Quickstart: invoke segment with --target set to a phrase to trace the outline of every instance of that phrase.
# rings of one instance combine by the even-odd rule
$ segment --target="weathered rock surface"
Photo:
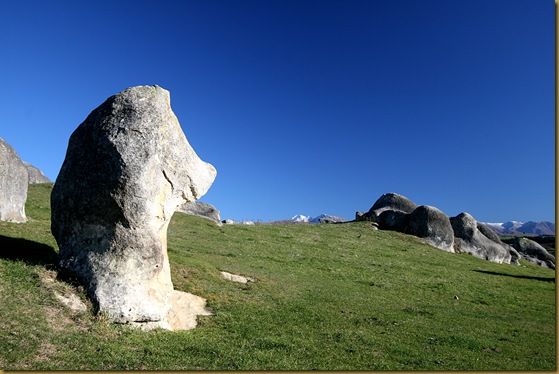
[[[229,273],[230,272],[221,271],[220,273],[222,277],[226,280],[234,282],[239,283],[245,284],[250,282],[254,282],[253,278],[235,274]]]
[[[406,229],[406,233],[422,238],[430,245],[448,252],[454,252],[454,236],[452,227],[449,219],[443,212],[436,208],[431,206],[422,205],[416,208],[409,216],[409,220]]]
[[[391,230],[401,232],[405,232],[409,219],[409,214],[399,210],[392,210],[384,210],[377,218],[378,227],[383,230]]]
[[[44,174],[40,169],[24,161],[23,162],[24,164],[27,169],[29,177],[29,184],[51,183],[51,180],[46,176]]]
[[[502,242],[499,236],[489,225],[479,222],[477,222],[477,229],[484,235],[489,239],[493,241],[498,243],[502,243]]]
[[[512,242],[512,246],[519,252],[521,257],[526,260],[540,266],[547,267],[551,269],[555,269],[555,256],[551,255],[545,248],[538,243],[532,240],[526,238],[520,237],[516,237]]]
[[[310,223],[318,224],[331,223],[338,223],[345,222],[344,218],[328,214],[320,214],[320,215],[310,219],[309,220]]]
[[[462,253],[460,252],[469,253],[476,257],[497,263],[511,263],[511,254],[507,245],[501,242],[498,236],[489,234],[493,239],[488,238],[479,228],[478,224],[474,217],[464,212],[450,219],[455,238],[454,245],[455,252]],[[486,228],[481,229],[487,232]]]
[[[376,221],[382,212],[386,210],[392,210],[410,213],[417,208],[417,205],[410,200],[404,196],[400,195],[396,193],[386,193],[381,196],[373,205],[368,212],[360,215],[356,213],[356,220],[369,220]]]
[[[70,137],[66,157],[51,194],[52,230],[60,249],[60,264],[62,268],[76,275],[86,287],[96,307],[113,321],[135,325],[144,328],[187,329],[196,326],[196,315],[207,314],[204,298],[173,290],[167,251],[167,227],[174,212],[180,204],[198,199],[205,194],[216,176],[215,168],[199,158],[188,142],[170,105],[170,93],[158,86],[139,86],[130,88],[108,99],[91,113]]]
[[[221,225],[221,221],[220,214],[219,210],[212,205],[208,203],[197,201],[192,202],[187,202],[183,204],[178,207],[177,211],[187,214],[197,216],[211,220]]]
[[[24,164],[16,152],[4,139],[0,138],[0,220],[12,222],[24,222],[27,220],[25,212],[25,204],[27,196],[28,182],[28,173]]]
[[[489,239],[496,243],[505,247],[508,251],[511,257],[510,264],[519,265],[519,260],[522,256],[512,246],[508,244],[503,242],[497,233],[488,225],[477,221],[477,227],[479,231]]]

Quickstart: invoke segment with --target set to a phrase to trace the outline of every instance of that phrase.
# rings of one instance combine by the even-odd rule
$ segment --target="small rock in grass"
[[[223,271],[219,272],[225,280],[228,280],[234,282],[245,284],[249,282],[254,282],[254,279],[252,278],[234,274]]]

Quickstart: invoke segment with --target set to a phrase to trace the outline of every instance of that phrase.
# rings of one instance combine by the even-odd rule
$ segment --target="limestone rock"
[[[213,182],[217,172],[213,166],[201,160],[189,144],[171,107],[169,92],[157,86],[136,86],[109,98],[89,115],[70,137],[66,157],[51,194],[52,231],[60,249],[60,267],[76,275],[86,287],[95,306],[115,322],[128,323],[145,328],[181,329],[195,327],[197,314],[206,314],[203,298],[173,290],[167,251],[167,227],[174,212],[180,204],[197,199],[204,195]]]
[[[551,269],[555,269],[555,256],[551,255],[545,248],[538,243],[532,240],[525,238],[521,237],[517,237],[512,241],[512,245],[520,254],[522,258],[528,261],[536,264],[540,266],[547,267]]]
[[[179,206],[178,211],[186,214],[193,215],[208,219],[213,221],[221,225],[220,212],[211,204],[198,201],[192,202],[187,202]]]
[[[309,219],[309,223],[317,224],[332,223],[338,223],[345,222],[344,218],[333,215],[327,214],[319,214],[321,215]]]
[[[505,243],[503,244],[508,248],[511,259],[510,264],[517,265],[521,264],[520,263],[519,261],[522,257],[518,251],[513,247]]]
[[[392,210],[388,209],[383,211],[378,217],[377,220],[379,228],[383,230],[391,230],[401,232],[405,232],[409,219],[409,214],[402,211],[396,210]]]
[[[367,213],[363,214],[360,216],[355,215],[357,220],[369,220],[376,221],[382,212],[386,210],[390,210],[401,211],[405,213],[411,213],[418,206],[406,197],[396,193],[386,193],[381,196],[374,204]]]
[[[416,208],[409,216],[409,220],[406,229],[406,233],[422,238],[429,244],[442,250],[454,253],[454,236],[452,227],[449,218],[441,211],[434,207],[423,205]]]
[[[513,247],[508,244],[503,242],[495,231],[491,226],[481,222],[477,222],[477,227],[479,231],[489,239],[496,243],[505,247],[508,251],[511,257],[510,264],[519,265],[519,260],[521,256]]]
[[[27,169],[29,177],[29,184],[51,183],[51,180],[46,176],[44,174],[40,169],[24,161],[23,162],[24,164]]]
[[[488,233],[492,238],[491,240],[478,229],[479,226],[474,217],[464,212],[450,219],[455,238],[454,248],[456,252],[460,252],[469,253],[476,257],[497,263],[502,263],[511,264],[511,255],[508,246],[501,242],[499,238]],[[487,231],[484,227],[482,230]]]
[[[484,235],[489,239],[493,241],[498,243],[502,243],[502,242],[499,236],[489,225],[479,222],[477,222],[477,229]]]
[[[24,164],[13,148],[0,137],[0,220],[12,222],[26,222],[25,205],[27,196],[28,182],[28,173]]]
[[[250,282],[254,282],[254,279],[250,277],[247,277],[240,275],[229,273],[230,272],[221,271],[220,273],[222,277],[226,280],[234,282],[239,283],[245,284]]]

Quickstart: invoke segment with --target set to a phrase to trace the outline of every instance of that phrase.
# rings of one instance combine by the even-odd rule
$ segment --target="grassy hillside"
[[[53,293],[74,290],[83,297],[83,290],[61,281],[54,281],[57,245],[50,233],[49,186],[30,186],[27,210],[30,221],[25,224],[0,223],[0,369],[215,369],[272,369],[401,370],[405,369],[518,370],[555,370],[555,272],[524,263],[521,267],[494,264],[466,255],[454,255],[434,249],[409,236],[393,232],[372,231],[366,222],[332,225],[293,225],[217,226],[203,219],[176,213],[169,228],[169,254],[175,288],[205,297],[215,316],[199,318],[199,328],[181,332],[152,331],[144,332],[113,324],[89,312],[76,314],[58,302]],[[257,281],[246,286],[220,279],[219,270],[255,277]]]

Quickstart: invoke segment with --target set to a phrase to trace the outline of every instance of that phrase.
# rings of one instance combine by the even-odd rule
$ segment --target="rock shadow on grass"
[[[536,276],[520,275],[504,273],[491,271],[474,269],[476,270],[472,270],[479,273],[482,273],[491,275],[504,276],[522,279],[526,279],[542,281],[547,282],[556,282],[555,277],[540,277]]]
[[[27,264],[32,265],[41,265],[47,267],[56,267],[58,262],[58,255],[52,246],[37,242],[21,238],[16,238],[0,235],[0,258],[15,261],[22,261]]]

